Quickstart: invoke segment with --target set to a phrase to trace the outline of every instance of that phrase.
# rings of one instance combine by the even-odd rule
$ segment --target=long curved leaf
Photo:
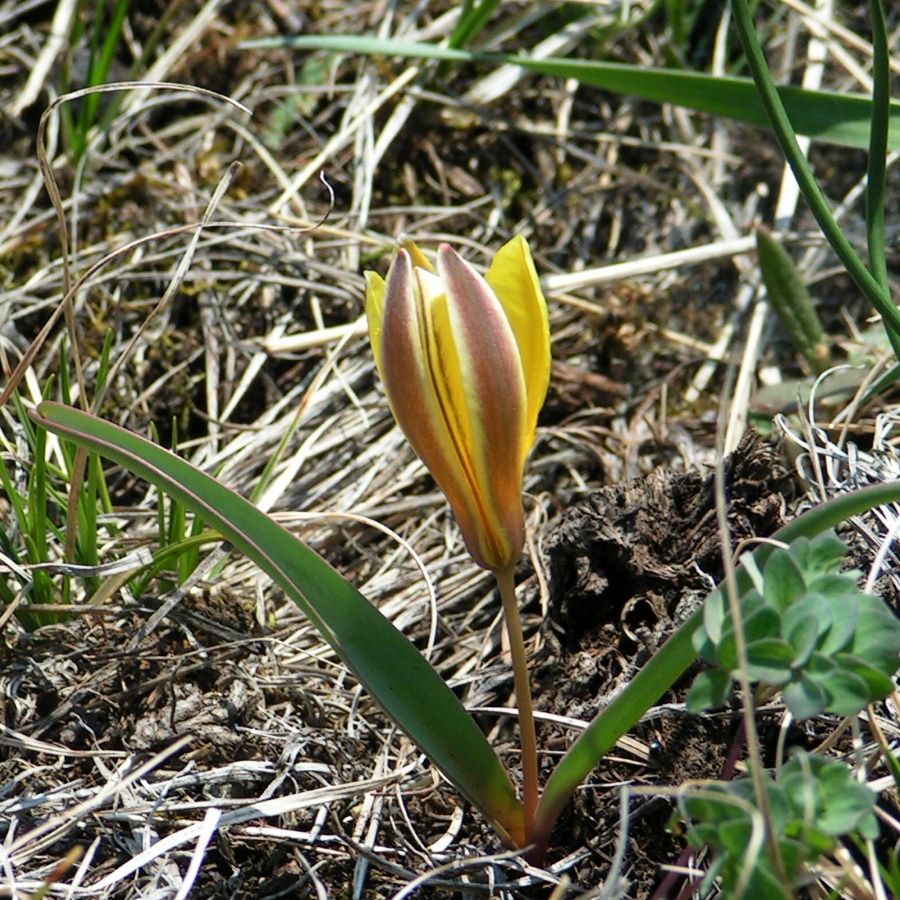
[[[769,120],[752,79],[714,76],[698,72],[556,57],[536,59],[524,55],[472,52],[417,42],[348,35],[308,35],[246,42],[245,47],[282,47],[311,50],[317,49],[410,58],[430,58],[464,63],[483,62],[497,65],[512,64],[537,73],[575,79],[591,86],[656,102],[674,104],[707,113],[769,128]],[[864,149],[868,148],[873,109],[871,98],[861,95],[808,90],[782,85],[778,91],[795,132],[824,142]],[[888,150],[900,150],[900,102],[890,102]]]
[[[402,633],[321,557],[242,497],[176,455],[131,432],[82,411],[52,402],[44,402],[30,415],[37,424],[119,464],[180,501],[258,565],[300,607],[388,715],[423,750],[457,788],[479,808],[511,844],[521,846],[525,839],[522,808],[507,774],[489,743],[453,692]]]

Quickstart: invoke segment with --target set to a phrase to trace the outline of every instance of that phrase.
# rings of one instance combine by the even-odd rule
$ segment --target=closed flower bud
[[[524,533],[522,483],[525,461],[534,441],[537,417],[548,387],[550,363],[548,312],[528,246],[521,236],[501,247],[484,278],[447,245],[440,246],[435,270],[413,243],[400,247],[385,279],[367,271],[366,308],[373,351],[395,419],[449,501],[472,557],[482,567],[496,571],[512,565],[523,551]]]

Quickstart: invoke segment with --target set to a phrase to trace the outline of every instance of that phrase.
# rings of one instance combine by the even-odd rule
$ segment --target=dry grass
[[[176,429],[181,452],[245,495],[267,480],[258,501],[348,575],[428,656],[506,747],[511,689],[491,579],[471,564],[444,502],[390,419],[363,332],[361,269],[381,267],[396,235],[455,242],[479,265],[513,232],[529,238],[550,297],[556,368],[526,486],[531,542],[519,585],[532,652],[540,653],[547,592],[541,559],[541,537],[560,510],[597,485],[640,475],[661,462],[676,468],[712,461],[721,359],[739,365],[726,442],[733,447],[746,426],[758,374],[778,380],[800,369],[767,320],[751,255],[750,226],[775,218],[810,247],[803,269],[819,286],[833,330],[861,317],[792,193],[769,136],[514,71],[492,82],[473,70],[438,73],[432,64],[242,50],[241,41],[296,30],[336,33],[374,29],[405,38],[447,36],[455,15],[336,2],[297,10],[274,0],[242,6],[213,1],[201,9],[173,3],[153,63],[140,71],[141,80],[203,86],[245,105],[251,117],[223,100],[165,87],[126,91],[108,133],[93,132],[82,164],[74,168],[52,117],[45,142],[69,227],[65,247],[38,168],[34,142],[38,115],[61,86],[56,33],[66,33],[76,12],[12,2],[1,4],[0,165],[0,352],[8,374],[66,293],[63,253],[70,253],[74,331],[58,325],[40,346],[20,389],[36,402],[52,374],[77,362],[92,403],[104,335],[112,333],[115,370],[98,410],[103,416],[169,444]],[[74,582],[74,604],[90,604],[70,621],[30,634],[5,615],[0,680],[5,704],[0,731],[0,896],[28,897],[49,879],[51,896],[105,898],[505,896],[564,896],[588,850],[579,850],[541,871],[497,850],[499,845],[362,693],[306,621],[246,563],[209,545],[192,590],[134,597],[121,581],[92,600]],[[104,560],[155,546],[157,495],[119,471],[109,477],[117,510],[102,537]],[[531,6],[510,3],[486,46],[531,47],[552,30],[528,20]],[[665,36],[629,29],[605,53],[651,65],[665,58]],[[564,33],[568,52],[599,52],[588,28],[608,23],[601,8]],[[120,63],[139,56],[156,22],[147,12],[134,13]],[[784,67],[808,71],[803,57],[787,31],[775,48]],[[846,197],[856,190],[852,156],[831,152]],[[3,409],[8,461],[17,426],[10,407]],[[64,872],[55,869],[76,846],[82,855]],[[24,596],[30,574],[9,572]],[[622,895],[614,870],[604,896]]]

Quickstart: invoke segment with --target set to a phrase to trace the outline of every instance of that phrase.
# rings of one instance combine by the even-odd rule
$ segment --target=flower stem
[[[518,707],[523,779],[523,806],[526,839],[530,839],[538,800],[538,768],[536,735],[529,677],[522,626],[515,592],[514,567],[510,566],[494,571],[500,593],[512,659],[515,691]]]

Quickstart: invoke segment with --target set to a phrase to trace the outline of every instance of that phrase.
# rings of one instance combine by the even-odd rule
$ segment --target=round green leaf
[[[802,573],[795,560],[790,549],[778,549],[771,554],[764,567],[764,600],[780,612],[785,610],[806,592],[806,583]]]
[[[764,638],[747,645],[747,652],[748,673],[751,679],[775,686],[779,686],[788,682],[792,674],[791,668],[794,657],[794,650],[788,642],[780,638]]]
[[[819,682],[829,695],[826,710],[842,716],[852,716],[860,712],[869,702],[869,693],[867,681],[853,672],[837,667],[829,676]]]
[[[686,700],[686,707],[688,711],[695,714],[708,709],[716,709],[725,705],[732,685],[732,680],[729,674],[721,669],[707,669],[698,674],[689,690]]]
[[[821,635],[830,626],[831,616],[827,604],[816,604],[812,598],[806,597],[785,612],[781,621],[781,634],[790,644],[794,651],[794,667],[801,668],[806,665],[817,645]]]
[[[805,675],[801,675],[790,683],[782,687],[782,697],[786,705],[795,719],[800,721],[817,715],[824,711],[828,698],[825,689],[812,679]]]

